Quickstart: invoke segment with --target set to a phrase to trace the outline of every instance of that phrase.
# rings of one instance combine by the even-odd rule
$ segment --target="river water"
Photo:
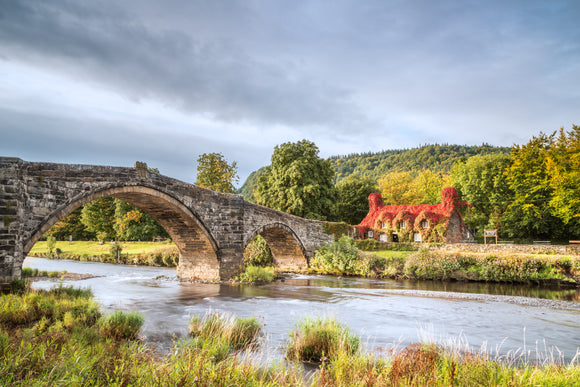
[[[175,269],[47,259],[27,257],[23,267],[96,275],[100,277],[77,281],[57,281],[64,284],[91,288],[95,298],[108,311],[117,309],[141,312],[145,318],[143,332],[146,341],[160,350],[169,350],[175,341],[186,336],[189,319],[194,314],[203,316],[207,313],[216,312],[244,317],[255,316],[264,326],[263,355],[269,359],[282,359],[282,348],[295,324],[304,317],[331,316],[348,325],[353,332],[361,336],[367,350],[378,351],[404,347],[411,342],[432,341],[477,350],[483,348],[494,357],[527,354],[527,359],[531,361],[555,358],[569,362],[580,350],[580,290],[549,291],[535,287],[460,283],[399,281],[299,275],[262,286],[190,283],[178,281]],[[55,286],[55,281],[37,281],[32,287],[45,288]]]

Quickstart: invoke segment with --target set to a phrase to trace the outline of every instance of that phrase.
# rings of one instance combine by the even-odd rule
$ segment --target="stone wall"
[[[324,233],[320,222],[303,219],[246,202],[238,195],[219,193],[147,171],[145,163],[136,163],[136,168],[27,162],[14,158],[0,158],[0,264],[0,282],[7,282],[15,278],[20,278],[22,261],[34,244],[49,228],[76,208],[100,197],[109,196],[118,198],[139,207],[158,221],[172,237],[180,252],[179,276],[183,278],[214,280],[231,278],[239,272],[243,259],[243,251],[247,243],[258,233],[263,233],[278,257],[278,262],[289,267],[302,268],[317,247],[332,238]]]

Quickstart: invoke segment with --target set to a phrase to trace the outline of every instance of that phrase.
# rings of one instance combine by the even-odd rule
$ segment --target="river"
[[[180,282],[176,277],[175,269],[47,259],[27,257],[23,266],[50,271],[65,270],[71,273],[93,274],[99,277],[78,281],[37,281],[32,287],[47,288],[59,283],[91,288],[95,298],[108,311],[117,309],[141,312],[145,318],[143,333],[146,341],[162,351],[170,350],[175,340],[186,336],[189,319],[194,314],[203,315],[212,311],[244,317],[255,316],[264,326],[263,354],[269,359],[281,359],[283,346],[295,324],[304,317],[331,316],[348,325],[352,331],[361,336],[367,350],[377,351],[401,348],[410,343],[428,340],[478,350],[483,347],[493,356],[527,353],[529,360],[560,357],[568,363],[580,350],[580,290],[549,291],[535,287],[462,283],[399,281],[305,275],[298,275],[266,285],[258,286],[192,283]]]

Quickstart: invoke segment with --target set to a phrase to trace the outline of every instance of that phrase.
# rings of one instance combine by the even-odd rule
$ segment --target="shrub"
[[[295,329],[290,334],[290,338],[286,350],[286,357],[291,360],[313,362],[323,361],[324,357],[331,359],[335,358],[340,354],[353,355],[359,353],[360,349],[360,337],[351,334],[349,328],[341,324],[334,319],[317,317],[319,318],[305,318],[297,324]]]
[[[271,251],[265,239],[261,235],[257,235],[246,247],[243,254],[244,258],[244,264],[248,266],[263,266],[261,267],[271,266],[273,263],[273,259]]]
[[[119,261],[121,256],[122,248],[122,247],[117,241],[110,246],[109,251],[113,261]]]
[[[47,239],[47,245],[48,255],[51,256],[52,256],[56,245],[56,238],[53,236],[48,236]]]
[[[316,251],[312,263],[314,267],[322,268],[328,271],[336,270],[341,273],[354,273],[356,263],[359,259],[359,251],[352,239],[346,236],[342,236],[338,240],[328,244]]]
[[[31,277],[33,272],[32,268],[24,267],[23,266],[21,274],[23,278],[24,277]]]
[[[274,267],[247,266],[244,272],[240,274],[240,282],[271,282],[275,280],[277,276]]]
[[[133,340],[137,339],[140,330],[144,322],[144,319],[142,315],[136,312],[131,312],[129,313],[120,311],[116,311],[101,320],[100,325],[102,334],[107,337],[111,337],[116,340]]]

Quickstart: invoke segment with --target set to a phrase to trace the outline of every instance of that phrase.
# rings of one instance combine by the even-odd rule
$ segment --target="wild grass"
[[[255,318],[242,319],[214,314],[192,318],[190,327],[192,338],[176,345],[168,355],[160,355],[137,339],[138,335],[112,335],[103,326],[133,326],[131,333],[143,320],[135,315],[118,312],[103,317],[88,291],[64,286],[50,291],[34,290],[20,295],[4,293],[0,298],[0,385],[21,386],[39,385],[142,386],[231,386],[421,386],[425,385],[446,386],[580,386],[580,366],[577,358],[570,363],[556,362],[548,355],[540,362],[529,362],[529,350],[525,348],[510,355],[492,355],[483,349],[475,352],[463,340],[436,345],[427,335],[424,342],[380,354],[370,354],[362,351],[359,338],[334,319],[323,318],[303,319],[289,337],[288,351],[295,354],[308,352],[311,356],[287,356],[296,359],[323,361],[311,377],[305,378],[301,369],[296,363],[255,365],[240,352],[253,349],[261,327]],[[306,350],[310,342],[313,350]]]
[[[193,339],[186,344],[194,347],[208,350],[214,360],[221,361],[233,352],[254,348],[262,328],[257,319],[253,317],[245,318],[236,317],[232,316],[226,317],[217,313],[208,314],[203,317],[197,316],[192,316],[189,327],[189,334]]]
[[[286,357],[291,360],[295,361],[318,362],[336,358],[341,355],[346,355],[351,356],[357,354],[361,349],[359,337],[351,333],[348,327],[341,324],[336,320],[332,318],[326,318],[319,317],[315,318],[306,318],[297,323],[295,328],[290,334],[290,338],[286,350]]]
[[[277,277],[276,271],[274,267],[265,267],[249,265],[245,267],[244,271],[239,275],[240,282],[249,283],[270,282],[274,281]]]
[[[179,253],[177,247],[171,242],[116,242],[112,244],[108,243],[102,244],[96,241],[75,241],[71,243],[66,241],[56,241],[55,249],[59,254],[47,254],[47,241],[39,241],[34,245],[29,254],[31,256],[62,259],[68,259],[84,261],[141,265],[175,267],[179,261]]]

